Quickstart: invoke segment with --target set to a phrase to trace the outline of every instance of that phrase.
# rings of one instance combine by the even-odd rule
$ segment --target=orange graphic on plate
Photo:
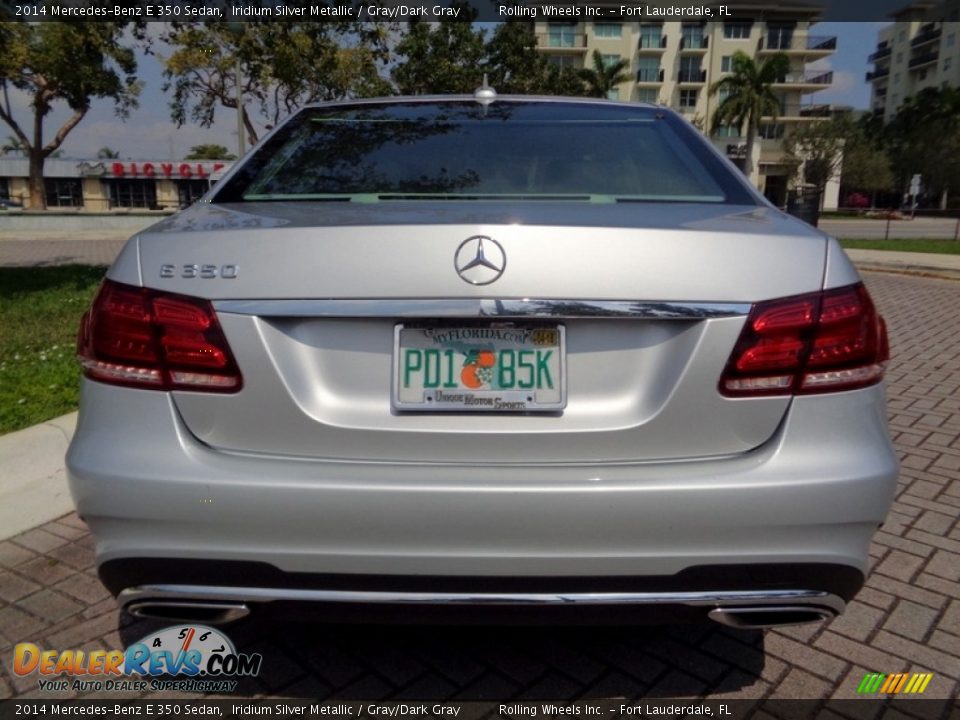
[[[474,389],[478,388],[482,385],[489,382],[492,377],[492,368],[495,363],[495,354],[490,351],[485,350],[481,351],[472,351],[468,354],[461,372],[461,380],[464,385],[470,389]]]

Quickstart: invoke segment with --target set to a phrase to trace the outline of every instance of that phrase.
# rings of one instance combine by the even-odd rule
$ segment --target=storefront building
[[[161,160],[75,160],[54,159],[45,161],[44,180],[47,209],[104,212],[138,210],[175,211],[196,202],[230,167],[233,161]],[[0,198],[22,202],[24,209],[30,209],[29,164],[27,159],[0,158]]]

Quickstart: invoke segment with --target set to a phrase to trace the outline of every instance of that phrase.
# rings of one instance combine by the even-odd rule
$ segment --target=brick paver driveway
[[[828,624],[764,632],[739,632],[713,625],[658,628],[495,629],[342,627],[248,624],[227,630],[241,650],[265,655],[261,677],[239,687],[241,694],[362,699],[477,699],[671,696],[822,698],[852,697],[865,672],[927,671],[936,674],[925,695],[941,698],[955,697],[960,679],[960,413],[960,282],[874,274],[867,281],[889,322],[895,355],[889,374],[891,425],[904,466],[897,501],[872,550],[873,570],[866,586],[844,616]],[[91,539],[76,516],[70,516],[0,543],[0,696],[25,695],[40,697],[36,677],[16,678],[11,674],[12,644],[30,640],[45,648],[116,649],[163,625],[119,618],[115,605],[94,577]]]

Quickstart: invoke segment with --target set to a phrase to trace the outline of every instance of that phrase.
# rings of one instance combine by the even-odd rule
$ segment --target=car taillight
[[[863,283],[842,288],[762,302],[753,306],[720,381],[719,387],[721,394],[732,397],[819,393],[858,388],[877,383],[882,379],[889,355],[886,328]]]
[[[210,301],[127,285],[105,279],[92,305],[81,321],[77,352],[86,376],[103,382],[160,390],[185,390],[215,392],[236,392],[242,387],[242,378]]]

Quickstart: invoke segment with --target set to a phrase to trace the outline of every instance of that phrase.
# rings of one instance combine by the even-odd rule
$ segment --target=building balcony
[[[544,33],[536,33],[538,49],[553,52],[562,52],[585,53],[587,49],[587,35],[582,33],[568,34]]]
[[[654,36],[641,36],[638,45],[638,52],[643,53],[654,52],[659,53],[664,51],[667,46],[667,36],[662,36],[658,37]]]
[[[790,34],[766,34],[759,39],[758,53],[765,54],[783,52],[789,54],[797,54],[817,56],[825,56],[836,52],[837,42],[836,36],[797,36]]]
[[[680,51],[683,53],[690,53],[707,52],[709,37],[691,37],[685,36],[681,38],[680,45]]]
[[[679,83],[688,84],[704,84],[706,81],[706,70],[701,69],[701,70],[680,70],[677,77]]]
[[[915,48],[939,40],[942,33],[942,28],[931,23],[921,27],[917,34],[911,41],[911,47]]]
[[[817,89],[828,86],[832,84],[833,75],[833,71],[821,72],[816,71],[812,72],[802,72],[790,73],[778,80],[774,85],[786,85],[795,88],[803,86]]]
[[[637,84],[661,84],[664,80],[664,69],[642,69],[637,72]]]
[[[889,66],[884,68],[878,68],[871,72],[869,70],[866,74],[865,79],[867,82],[871,82],[882,79],[890,75],[890,70]]]
[[[911,58],[909,62],[909,69],[914,70],[937,62],[939,55],[937,49],[932,51],[917,55]]]
[[[781,107],[776,121],[796,121],[815,120],[830,117],[832,110],[830,104],[796,103],[789,103]],[[765,116],[761,119],[765,122],[771,123],[775,120],[770,116]]]
[[[875,52],[868,56],[868,62],[874,63],[879,60],[881,60],[890,56],[893,49],[884,43],[879,43]]]

